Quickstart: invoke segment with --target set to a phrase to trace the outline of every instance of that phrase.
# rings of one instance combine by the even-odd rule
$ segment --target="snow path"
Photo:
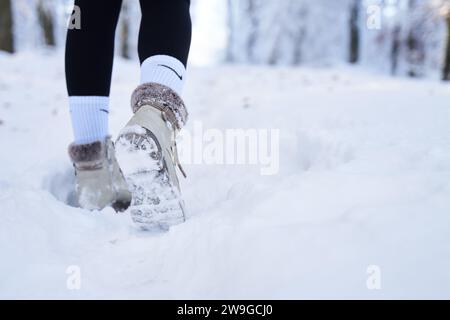
[[[189,220],[165,233],[146,233],[135,230],[126,214],[116,215],[111,208],[92,213],[64,204],[73,184],[72,169],[66,151],[72,137],[66,100],[62,55],[22,54],[14,57],[0,56],[0,298],[353,298],[450,298],[450,86],[434,82],[393,79],[344,68],[329,70],[225,66],[191,70],[185,97],[191,113],[188,129],[200,120],[205,128],[280,128],[280,173],[273,176],[261,176],[256,167],[187,165],[188,177],[182,185],[189,212]],[[131,115],[128,98],[139,78],[137,64],[116,60],[112,92],[111,132],[115,136]],[[367,270],[371,264],[381,267],[381,290],[367,290]],[[74,264],[81,269],[81,290],[68,290],[66,269]]]

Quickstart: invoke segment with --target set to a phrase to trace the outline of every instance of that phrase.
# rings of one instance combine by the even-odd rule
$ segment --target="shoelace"
[[[169,118],[166,113],[169,107],[165,106],[161,109],[162,117],[163,119],[170,124],[173,135],[172,140],[173,142],[168,151],[171,156],[172,160],[183,176],[185,178],[187,178],[187,174],[183,168],[179,159],[178,149],[176,141],[176,134],[177,130],[173,123],[169,120]]]
[[[173,144],[171,147],[170,153],[175,164],[176,165],[183,176],[185,178],[187,178],[187,176],[179,160],[178,150],[176,140],[176,135],[174,130],[173,143]]]

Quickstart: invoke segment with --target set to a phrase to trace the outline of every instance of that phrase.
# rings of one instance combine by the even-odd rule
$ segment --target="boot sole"
[[[141,127],[135,132],[126,131],[127,133],[120,135],[116,142],[116,154],[132,195],[131,205],[129,207],[132,219],[141,229],[148,230],[167,230],[172,226],[184,222],[185,218],[181,197],[178,191],[171,183],[161,151],[161,147],[153,134],[148,130]]]

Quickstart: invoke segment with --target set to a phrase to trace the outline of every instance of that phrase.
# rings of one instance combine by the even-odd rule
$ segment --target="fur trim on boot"
[[[87,162],[91,162],[99,160],[102,158],[104,151],[104,144],[100,141],[96,141],[92,143],[78,145],[73,143],[69,145],[68,152],[71,159],[73,163]]]
[[[164,113],[167,121],[178,130],[182,128],[187,121],[188,117],[188,113],[185,104],[179,95],[174,91],[168,87],[157,83],[144,83],[136,88],[131,97],[131,106],[134,113],[135,113],[144,105],[149,105],[158,109]]]

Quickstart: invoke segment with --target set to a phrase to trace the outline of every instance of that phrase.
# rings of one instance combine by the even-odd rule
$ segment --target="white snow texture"
[[[160,233],[139,231],[134,227],[128,214],[117,214],[110,208],[95,213],[70,206],[74,179],[66,148],[72,140],[69,111],[66,97],[62,54],[21,54],[0,57],[0,298],[194,298],[285,298],[289,299],[312,298],[450,298],[450,86],[436,82],[389,78],[350,68],[331,69],[227,66],[191,69],[185,93],[191,121],[201,121],[205,128],[280,128],[280,172],[276,175],[262,177],[257,167],[241,165],[187,165],[188,179],[181,182],[188,211],[187,222]],[[139,64],[118,59],[115,64],[111,101],[111,130],[115,137],[130,117],[129,96],[139,81]]]

